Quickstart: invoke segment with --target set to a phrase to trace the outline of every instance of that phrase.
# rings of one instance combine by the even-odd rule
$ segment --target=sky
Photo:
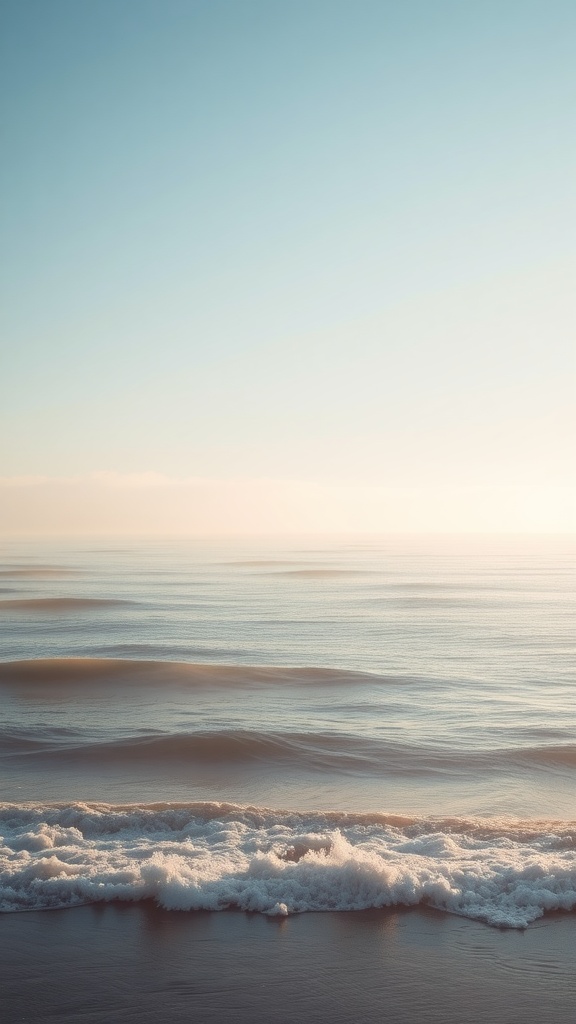
[[[576,529],[575,391],[576,143],[576,6],[569,0],[189,0],[0,0],[1,233],[2,265],[0,376],[0,530],[7,532],[174,532],[178,533],[306,531],[572,531]]]

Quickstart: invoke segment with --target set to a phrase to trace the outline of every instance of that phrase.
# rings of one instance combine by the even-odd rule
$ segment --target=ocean
[[[276,918],[317,911],[347,912],[392,907],[423,907],[504,928],[522,929],[549,912],[576,910],[576,655],[574,639],[576,540],[572,537],[408,537],[211,540],[86,539],[4,540],[0,547],[0,909],[7,912],[70,908],[82,905],[150,901],[169,911],[240,909]]]

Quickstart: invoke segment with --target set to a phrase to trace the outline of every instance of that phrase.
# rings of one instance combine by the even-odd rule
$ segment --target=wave
[[[175,760],[199,764],[246,764],[260,762],[289,765],[293,767],[357,771],[374,769],[379,745],[369,741],[359,741],[352,737],[311,733],[280,733],[244,730],[200,731],[189,733],[170,733],[133,735],[110,740],[87,737],[74,730],[49,728],[30,730],[5,729],[0,735],[0,745],[4,756],[27,755],[33,754],[63,760],[102,762],[145,762],[149,764]]]
[[[228,658],[257,657],[259,651],[250,651],[243,647],[222,647],[194,646],[190,644],[160,643],[120,643],[95,645],[90,648],[91,654],[106,659],[126,660],[133,659],[151,661],[166,661],[169,665],[170,659],[179,658],[205,658],[215,663],[216,659]]]
[[[266,575],[273,576],[294,577],[299,578],[320,579],[362,577],[369,575],[379,575],[372,570],[352,569],[324,568],[308,568],[304,569],[291,569],[275,571],[270,573],[266,573]]]
[[[303,564],[302,560],[294,559],[246,559],[244,560],[238,560],[214,563],[218,566],[229,567],[247,567],[245,568],[258,567],[291,566]]]
[[[311,667],[284,667],[175,662],[149,660],[141,661],[118,658],[54,658],[16,661],[0,663],[0,684],[18,685],[23,684],[34,685],[61,684],[81,685],[85,683],[116,683],[120,680],[145,683],[151,680],[177,682],[190,686],[198,685],[243,686],[266,685],[325,685],[377,681],[385,678],[363,672]]]
[[[522,749],[519,753],[520,759],[536,765],[551,766],[561,766],[576,767],[576,745],[572,744],[563,744],[559,745],[548,745],[537,747]]]
[[[0,601],[0,611],[47,612],[47,613],[72,612],[86,610],[97,610],[120,605],[128,605],[136,603],[131,601],[116,599],[77,598],[72,597],[54,597],[56,598],[14,599]]]
[[[382,776],[461,776],[467,774],[503,773],[530,768],[564,771],[576,768],[576,745],[568,743],[480,750],[419,743],[406,743],[339,732],[319,732],[273,731],[244,729],[198,730],[187,732],[166,732],[152,730],[113,737],[75,729],[36,726],[31,729],[3,728],[0,732],[0,758],[37,756],[54,760],[100,763],[137,763],[158,764],[176,761],[193,764],[247,765],[259,763],[297,770],[303,769]]]
[[[14,578],[21,577],[29,579],[32,578],[58,578],[79,575],[83,570],[63,567],[41,566],[13,566],[8,568],[0,569],[0,577],[5,577]]]
[[[576,822],[522,821],[515,819],[418,818],[410,816],[329,812],[302,813],[217,803],[128,805],[79,804],[0,804],[0,909],[6,912],[70,907],[88,903],[152,899],[166,909],[185,911],[235,908],[278,916],[309,911],[344,911],[423,904],[500,927],[522,928],[549,911],[576,909]]]

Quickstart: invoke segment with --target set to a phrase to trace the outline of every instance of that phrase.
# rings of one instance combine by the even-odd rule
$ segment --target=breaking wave
[[[421,818],[395,815],[330,812],[300,813],[218,803],[133,805],[77,804],[0,804],[0,909],[6,912],[70,907],[103,901],[137,901],[151,898],[164,908],[181,911],[239,909],[273,915],[320,911],[344,911],[423,904],[500,927],[522,928],[549,911],[576,909],[576,823],[509,819]]]

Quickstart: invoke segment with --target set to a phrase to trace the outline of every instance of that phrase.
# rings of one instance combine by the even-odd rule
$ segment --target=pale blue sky
[[[0,475],[71,476],[99,471],[232,478],[356,479],[384,486],[443,484],[559,486],[569,481],[573,458],[576,111],[576,5],[558,0],[135,0],[1,0],[3,314],[1,392],[3,445]]]

